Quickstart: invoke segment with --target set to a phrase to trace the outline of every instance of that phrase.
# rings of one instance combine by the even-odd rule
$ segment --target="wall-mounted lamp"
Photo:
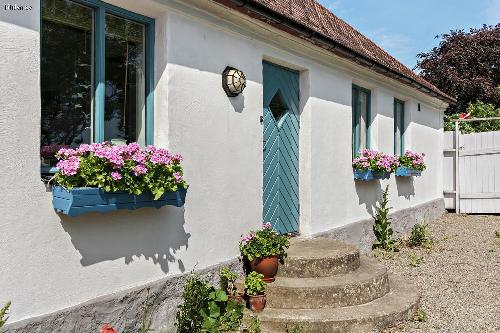
[[[228,97],[234,97],[242,93],[246,86],[246,77],[242,71],[232,67],[227,66],[222,74],[222,86]]]

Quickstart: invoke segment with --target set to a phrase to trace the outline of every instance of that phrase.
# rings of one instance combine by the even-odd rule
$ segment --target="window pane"
[[[368,114],[368,95],[365,91],[360,91],[359,93],[360,105],[360,133],[359,140],[360,150],[366,148],[367,134]]]
[[[395,126],[395,154],[399,155],[404,154],[403,148],[402,146],[404,130],[404,122],[403,124],[404,118],[404,105],[401,101],[396,101],[395,104],[394,122]]]
[[[354,157],[357,153],[357,147],[356,136],[357,138],[356,130],[357,122],[358,124],[357,117],[357,109],[356,105],[357,101],[357,90],[353,88],[352,91],[352,152]]]
[[[145,50],[145,29],[144,25],[112,15],[106,15],[105,22],[106,26],[105,47],[106,58],[105,63],[105,79],[106,83],[105,96],[105,126],[104,130],[105,140],[116,144],[136,141],[143,145],[145,144]]]
[[[92,139],[93,57],[93,10],[70,1],[60,0],[42,0],[41,64],[41,152],[43,165],[49,165],[53,163],[51,156],[57,145],[77,145],[81,143],[89,143]]]
[[[400,121],[400,114],[399,109],[397,101],[396,103],[394,116],[395,134],[395,153],[396,155],[400,155],[401,153],[401,148],[400,150],[401,145],[400,142],[400,138],[401,134],[399,125]]]

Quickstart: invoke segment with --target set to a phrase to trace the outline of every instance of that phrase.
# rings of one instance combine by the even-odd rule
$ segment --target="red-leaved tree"
[[[450,106],[446,113],[450,114],[465,112],[469,103],[473,103],[479,100],[500,107],[500,23],[495,26],[484,25],[478,29],[472,29],[468,32],[461,30],[454,30],[436,37],[441,39],[440,44],[429,52],[418,54],[417,68],[421,70],[420,75],[446,93],[456,98],[458,102]]]

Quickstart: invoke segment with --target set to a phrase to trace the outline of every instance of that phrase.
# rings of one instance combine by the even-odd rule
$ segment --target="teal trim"
[[[146,25],[146,73],[147,77],[146,82],[146,145],[154,145],[154,87],[155,83],[154,72],[154,61],[155,39],[155,26],[154,20]]]
[[[404,154],[405,150],[404,136],[405,130],[405,102],[395,98],[394,101],[394,140],[394,155],[398,155],[397,143],[399,138],[399,142],[400,146],[399,149],[399,154]],[[402,112],[398,113],[398,106],[401,106],[401,111]],[[398,126],[400,130],[399,137],[398,139]]]
[[[403,101],[402,103],[401,124],[401,135],[400,140],[401,148],[401,154],[404,154],[405,152],[405,105]]]
[[[111,13],[118,16],[139,22],[145,24],[150,24],[156,21],[152,18],[139,14],[135,13],[100,0],[70,0],[90,7],[96,8],[100,8],[104,9],[106,13]]]
[[[105,11],[103,7],[98,7],[95,12],[95,30],[94,34],[95,48],[94,56],[95,72],[94,119],[94,142],[100,142],[104,141],[104,116],[105,112],[104,108],[105,102]]]
[[[358,116],[358,90],[353,87],[352,90],[352,154],[353,158],[356,156],[359,151],[359,134],[358,129],[359,125]]]
[[[367,149],[371,148],[371,125],[372,121],[371,116],[371,91],[366,89],[364,89],[367,94],[367,108],[366,115],[367,113],[366,128],[366,147]]]
[[[353,157],[358,155],[361,145],[360,139],[361,133],[361,109],[360,92],[363,92],[367,94],[366,124],[365,133],[366,133],[365,140],[365,144],[366,148],[371,148],[371,121],[372,123],[371,114],[371,91],[365,88],[352,84],[352,96],[353,118],[353,133],[352,137],[353,149]]]

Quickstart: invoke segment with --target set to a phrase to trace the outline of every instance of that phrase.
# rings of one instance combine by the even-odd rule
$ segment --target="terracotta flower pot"
[[[250,262],[250,266],[251,270],[264,275],[263,281],[267,283],[274,282],[278,269],[279,261],[277,256],[269,256],[271,257],[256,258]]]
[[[252,310],[254,312],[260,312],[265,308],[266,302],[266,295],[258,295],[254,296],[248,296],[248,305],[251,311]]]
[[[236,301],[239,304],[243,304],[244,302],[244,298],[242,294],[240,293],[239,293],[235,295],[228,295],[228,300]]]

